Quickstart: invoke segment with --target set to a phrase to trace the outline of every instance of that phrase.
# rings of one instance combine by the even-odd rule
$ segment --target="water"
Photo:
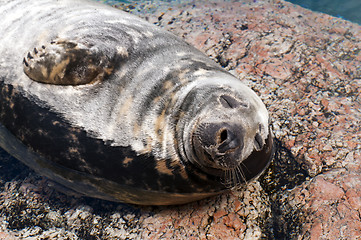
[[[285,0],[290,2],[315,11],[326,13],[333,16],[338,17],[357,23],[361,25],[361,0]],[[153,2],[150,0],[145,1],[139,0],[97,0],[111,5],[115,5],[121,3],[129,3],[138,4],[146,2]],[[186,2],[188,1],[172,0],[163,0],[163,2]]]
[[[338,17],[357,23],[361,25],[361,0],[286,0],[288,1],[306,8],[316,11],[326,13],[330,15]]]

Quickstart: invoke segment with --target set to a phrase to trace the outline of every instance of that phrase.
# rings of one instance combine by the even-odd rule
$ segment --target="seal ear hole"
[[[220,136],[220,143],[222,143],[227,140],[228,136],[228,131],[225,129],[221,131]]]

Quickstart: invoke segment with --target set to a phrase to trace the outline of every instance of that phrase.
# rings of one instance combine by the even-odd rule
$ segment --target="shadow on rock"
[[[65,194],[54,186],[54,183],[40,176],[19,161],[7,154],[4,150],[0,148],[0,214],[1,218],[6,224],[0,227],[0,232],[3,227],[9,230],[16,232],[18,237],[29,236],[37,236],[61,238],[63,237],[71,239],[77,237],[81,239],[99,239],[99,237],[105,239],[115,237],[121,238],[120,233],[123,233],[128,236],[136,236],[138,234],[138,221],[140,213],[138,209],[134,206],[126,204],[110,202],[81,196],[73,196]],[[112,236],[116,234],[120,236]]]
[[[304,166],[298,162],[289,150],[278,140],[276,140],[276,150],[274,158],[270,166],[266,171],[259,179],[260,182],[263,188],[268,194],[270,198],[272,214],[270,218],[266,220],[266,223],[264,227],[264,232],[267,236],[268,239],[293,239],[297,237],[302,225],[302,217],[304,215],[301,210],[292,208],[287,202],[288,190],[300,185],[310,177]]]

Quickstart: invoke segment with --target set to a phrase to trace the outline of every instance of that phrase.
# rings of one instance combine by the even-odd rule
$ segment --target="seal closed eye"
[[[145,205],[159,205],[182,204],[218,194],[237,187],[260,175],[271,161],[273,152],[273,137],[269,125],[269,116],[266,108],[259,97],[249,88],[202,53],[179,38],[135,16],[102,4],[91,1],[49,0],[10,0],[0,4],[0,37],[0,146],[39,173],[64,186],[87,196],[109,200]],[[29,16],[25,18],[14,18],[15,12],[17,16]]]

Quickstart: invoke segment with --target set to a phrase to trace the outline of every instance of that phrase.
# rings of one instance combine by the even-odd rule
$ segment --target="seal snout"
[[[200,164],[204,166],[210,165],[212,168],[221,169],[230,169],[236,167],[239,163],[239,157],[244,147],[244,131],[241,125],[222,122],[220,123],[205,123],[200,125],[193,135],[194,150]]]
[[[231,129],[228,125],[228,128],[223,128],[216,132],[217,143],[219,144],[217,149],[219,153],[223,153],[225,154],[234,150],[237,148],[243,148],[243,141],[241,138],[241,133],[236,131],[238,130],[236,129]]]

